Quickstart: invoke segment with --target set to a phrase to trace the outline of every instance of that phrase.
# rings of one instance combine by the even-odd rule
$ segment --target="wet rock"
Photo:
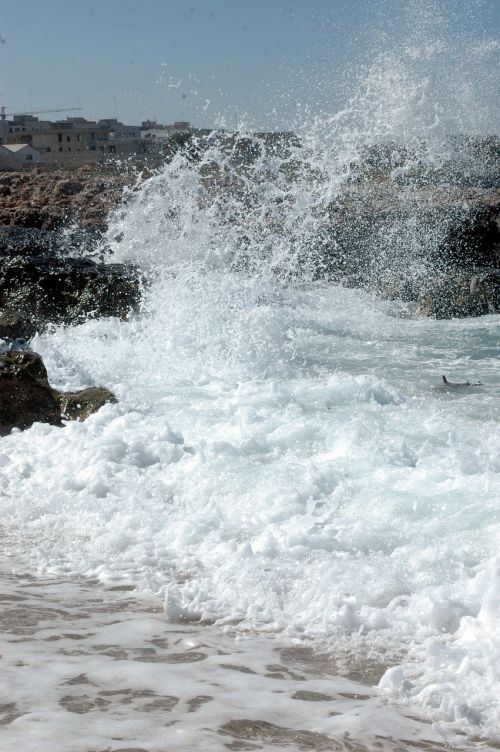
[[[117,403],[116,397],[105,387],[92,387],[75,392],[63,393],[51,388],[44,363],[39,355],[33,352],[18,350],[11,350],[0,354],[0,436],[6,436],[13,428],[24,429],[28,428],[36,421],[62,427],[61,416],[68,420],[84,420],[91,414],[97,411],[106,403]]]
[[[439,278],[420,296],[418,312],[422,315],[432,316],[436,318],[452,318],[477,316],[500,313],[500,269],[490,269],[453,273]]]
[[[109,248],[105,247],[101,231],[97,228],[84,229],[75,227],[58,230],[48,230],[10,226],[8,227],[0,227],[0,258],[8,256],[36,256],[79,257],[100,256],[105,250],[109,252]]]
[[[291,746],[303,750],[310,750],[318,752],[333,752],[347,749],[342,741],[337,741],[320,733],[302,729],[293,729],[280,726],[261,720],[239,719],[227,722],[219,728],[219,734],[229,735],[238,740],[272,746]],[[252,747],[238,747],[244,749],[259,748],[252,743]]]
[[[101,264],[86,258],[58,258],[50,256],[14,256],[4,255],[0,260],[0,308],[11,308],[28,313],[37,321],[48,321],[56,323],[76,323],[89,317],[110,316],[124,317],[139,305],[140,297],[140,279],[133,268],[118,264]]]
[[[17,341],[26,341],[32,338],[36,331],[36,327],[32,320],[27,316],[15,310],[0,310],[0,339],[10,342]]]
[[[103,387],[91,387],[76,392],[58,393],[58,398],[60,410],[63,418],[70,420],[78,420],[83,421],[90,415],[98,411],[105,403],[116,403],[117,399],[111,391]]]
[[[46,369],[40,356],[34,353],[19,351],[10,351],[0,354],[0,435],[7,435],[13,428],[26,429],[36,422],[42,422],[58,426],[62,425],[59,404],[48,382]]]
[[[347,277],[350,284],[380,290],[391,278],[407,285],[415,282],[415,271],[422,267],[432,268],[445,274],[474,267],[488,267],[495,268],[500,266],[500,191],[439,188],[413,190],[409,193],[393,185],[365,185],[347,190],[330,205],[328,220],[320,229],[317,248],[319,275],[323,272],[334,279],[343,280]],[[416,279],[416,290],[422,289],[421,281]]]
[[[388,183],[350,187],[329,206],[329,221],[320,227],[316,266],[318,277],[324,277],[351,287],[361,287],[375,292],[384,298],[402,301],[413,306],[420,314],[443,318],[477,316],[498,312],[500,303],[498,270],[500,266],[500,191],[496,189],[470,189],[454,186],[428,186],[404,188]]]
[[[0,358],[2,358],[4,367],[9,367],[14,373],[23,372],[32,378],[48,384],[48,377],[46,368],[41,357],[36,353],[30,351],[20,350],[10,350],[0,354]]]
[[[0,227],[0,308],[11,308],[35,318],[38,330],[47,322],[62,323],[76,323],[88,317],[109,316],[125,316],[138,305],[140,298],[140,282],[136,269],[132,266],[99,263],[106,251],[101,231],[94,227],[87,229],[74,227],[63,230],[52,230],[12,227]]]
[[[497,190],[491,197],[489,204],[472,204],[461,210],[456,209],[457,221],[451,225],[449,231],[441,249],[442,254],[446,261],[452,261],[459,266],[468,267],[475,265],[489,267],[496,267],[500,265],[500,195]]]
[[[486,312],[491,313],[500,313],[500,269],[494,269],[477,273],[472,276],[470,282],[469,291],[475,305]]]

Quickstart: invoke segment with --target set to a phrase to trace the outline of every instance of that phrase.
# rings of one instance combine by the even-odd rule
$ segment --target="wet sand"
[[[318,654],[311,646],[264,636],[239,636],[230,630],[196,624],[166,622],[160,598],[120,588],[106,588],[93,581],[33,577],[26,573],[12,574],[5,567],[0,574],[0,749],[39,752],[177,752],[192,750],[312,750],[358,752],[369,750],[393,751],[450,749],[437,728],[382,700],[373,689],[385,667],[376,661],[359,661],[341,665],[332,656]],[[470,742],[461,749],[474,749]]]

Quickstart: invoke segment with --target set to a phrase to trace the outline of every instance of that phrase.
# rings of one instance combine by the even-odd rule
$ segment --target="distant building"
[[[150,140],[166,141],[173,135],[184,133],[192,133],[193,129],[188,121],[179,121],[169,125],[162,125],[152,121],[144,121],[141,126],[141,139]],[[143,127],[147,125],[149,127]]]
[[[141,140],[149,140],[166,141],[170,138],[169,134],[164,126],[160,128],[155,128],[141,129]]]
[[[187,132],[191,130],[190,122],[186,121],[178,121],[166,126],[167,129],[173,132]]]
[[[94,129],[94,130],[98,127],[95,120],[88,120],[83,117],[67,117],[66,119],[53,122],[49,123],[51,127],[57,127],[65,129],[72,129],[76,128],[81,129]]]
[[[117,139],[140,139],[141,135],[141,126],[131,125],[127,125],[114,118],[100,119],[97,124],[99,128],[107,130],[110,134],[110,137]]]
[[[8,121],[6,130],[7,132],[7,136],[13,134],[31,132],[45,129],[50,126],[50,121],[40,121],[38,117],[26,114],[13,115],[13,121]]]
[[[149,120],[150,119],[141,122],[141,130],[161,129],[165,129],[165,126],[156,122],[157,121]]]
[[[202,130],[193,128],[188,121],[178,121],[165,125],[152,120],[144,120],[141,125],[128,125],[115,118],[104,118],[97,121],[79,117],[69,117],[56,121],[41,121],[35,115],[22,114],[14,116],[12,121],[2,120],[3,131],[0,135],[0,143],[21,146],[31,145],[33,161],[51,167],[77,167],[81,165],[105,163],[115,160],[135,159],[160,162],[171,154],[172,147],[171,138],[182,134],[202,135]],[[4,162],[11,162],[13,158],[4,156]]]
[[[63,166],[75,166],[84,162],[95,161],[90,153],[98,151],[98,142],[107,140],[107,134],[98,130],[95,123],[87,122],[84,124],[62,121],[60,122],[50,123],[48,128],[28,133],[18,133],[8,137],[8,143],[29,144],[40,152],[43,164]]]
[[[4,144],[0,146],[0,169],[19,169],[32,166],[41,163],[42,157],[39,151],[29,144]]]

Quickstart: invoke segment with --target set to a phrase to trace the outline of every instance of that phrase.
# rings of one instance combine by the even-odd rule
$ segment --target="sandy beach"
[[[190,750],[344,750],[348,752],[367,750],[399,751],[415,749],[449,750],[440,730],[393,705],[385,704],[374,687],[385,667],[374,661],[339,658],[315,651],[314,645],[258,635],[238,635],[233,628],[166,621],[160,598],[121,587],[105,588],[95,581],[33,576],[26,572],[12,572],[4,560],[1,573],[1,611],[0,748],[42,752],[182,752]]]

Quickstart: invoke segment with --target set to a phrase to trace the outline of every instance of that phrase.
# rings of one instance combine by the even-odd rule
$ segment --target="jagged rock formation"
[[[98,263],[105,251],[102,240],[103,221],[110,207],[118,202],[128,178],[116,175],[103,177],[95,174],[50,172],[25,174],[7,172],[0,175],[0,308],[13,309],[23,314],[28,313],[39,330],[46,322],[71,323],[98,316],[124,316],[139,305],[141,292],[138,271],[128,265]],[[71,229],[63,228],[62,223],[70,219],[75,222]]]
[[[0,172],[0,225],[52,230],[69,221],[76,221],[82,227],[105,227],[108,210],[120,200],[124,186],[132,182],[132,178],[124,174],[102,175],[92,172],[74,171],[65,173],[60,171],[46,172]]]
[[[24,429],[29,427],[35,422],[43,422],[55,425],[61,425],[61,415],[58,402],[48,382],[46,369],[40,357],[36,354],[22,351],[10,351],[0,355],[0,435],[6,435],[14,428]]]
[[[6,436],[13,428],[24,429],[29,428],[34,422],[42,422],[57,426],[63,426],[61,418],[72,420],[83,420],[108,402],[116,402],[114,395],[108,390],[102,387],[94,387],[71,393],[62,393],[52,388],[49,383],[46,369],[40,356],[30,351],[12,350],[0,354],[0,436]]]
[[[500,269],[492,269],[490,270],[464,271],[435,278],[419,296],[419,313],[437,318],[451,318],[477,316],[500,313]]]
[[[30,315],[40,329],[46,322],[63,323],[75,323],[90,317],[107,316],[124,317],[140,303],[140,279],[135,269],[118,264],[101,264],[87,258],[60,258],[52,256],[27,256],[5,254],[0,256],[0,308],[9,308]]]
[[[318,247],[318,273],[343,284],[370,288],[384,297],[416,302],[420,314],[441,317],[477,316],[500,311],[500,190],[456,187],[404,187],[384,184],[351,189],[330,207],[329,218],[320,231]]]
[[[60,393],[53,391],[57,396],[62,417],[69,420],[84,420],[90,415],[100,409],[105,403],[117,403],[116,398],[111,391],[103,387],[91,387],[75,392]]]
[[[0,310],[0,340],[12,343],[16,341],[27,341],[32,338],[36,331],[36,327],[33,321],[26,315],[24,315],[15,310]]]
[[[499,189],[458,184],[398,184],[390,180],[368,180],[349,186],[318,217],[316,238],[309,237],[297,254],[310,269],[314,264],[318,277],[373,290],[382,296],[412,302],[421,314],[442,317],[480,315],[499,311],[500,259],[500,193]],[[87,316],[124,315],[138,304],[141,291],[135,270],[94,263],[105,253],[101,235],[107,210],[119,200],[124,186],[131,177],[49,173],[32,174],[0,173],[0,305],[31,311],[41,320],[76,322]],[[207,190],[206,202],[219,200],[227,187],[218,184]],[[70,233],[59,228],[70,217],[80,225]],[[241,245],[245,250],[245,230],[242,226]],[[241,269],[245,256],[239,253]],[[248,269],[253,264],[249,254]]]
[[[77,323],[89,317],[106,316],[125,317],[140,304],[141,282],[137,270],[130,266],[98,263],[104,251],[101,237],[109,207],[118,202],[127,179],[123,176],[104,177],[93,174],[55,173],[0,173],[0,340],[11,346],[22,346],[48,323]],[[104,387],[94,387],[71,393],[61,393],[51,388],[41,357],[29,351],[15,349],[0,353],[0,435],[7,435],[13,428],[26,429],[36,421],[62,426],[61,418],[82,421],[107,402],[116,402],[114,395]],[[69,220],[74,223],[70,232],[63,225]]]

